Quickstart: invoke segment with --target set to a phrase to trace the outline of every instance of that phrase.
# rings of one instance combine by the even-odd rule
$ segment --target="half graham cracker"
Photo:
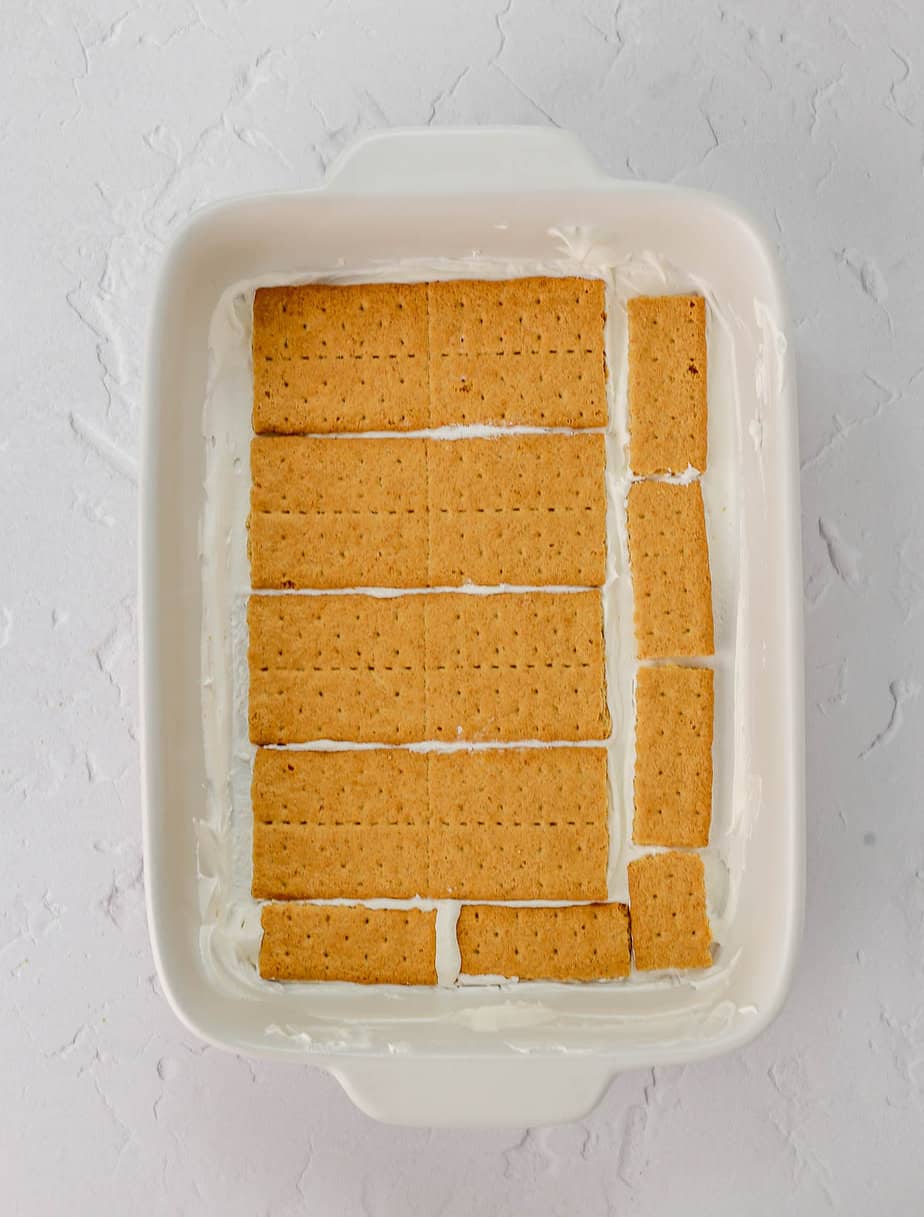
[[[368,284],[345,286],[318,284],[257,289],[254,299],[252,349],[254,378],[253,431],[285,434],[417,429],[429,426],[429,396],[427,284]]]
[[[635,607],[635,630],[640,659],[706,656],[714,654],[711,576],[702,493],[698,480],[688,484],[643,481],[634,483],[628,492],[627,521],[629,554]]]
[[[248,603],[250,686],[249,719],[251,741],[260,744],[296,743],[319,739],[397,743],[426,738],[425,624],[423,596],[380,597],[364,596],[253,596]]]
[[[586,981],[627,977],[630,967],[629,911],[623,903],[544,907],[509,907],[493,905],[464,905],[460,912],[457,929],[462,974],[498,976],[523,980],[561,980]]]
[[[251,505],[248,542],[252,585],[257,588],[423,587],[428,585],[428,531],[427,464],[424,442],[407,439],[349,439],[275,436],[254,438],[251,445]]]
[[[429,821],[427,755],[398,749],[327,751],[289,751],[257,749],[252,780],[253,831],[253,896],[258,899],[403,898],[428,894]]]
[[[251,442],[252,481],[249,544],[252,586],[266,589],[455,586],[468,582],[485,585],[601,586],[605,578],[606,514],[603,437],[599,435],[522,435],[458,440],[260,436]]]
[[[633,840],[642,845],[703,847],[708,844],[712,805],[713,764],[712,755],[714,703],[714,681],[712,669],[669,665],[640,668],[637,673]]]
[[[700,295],[682,296],[636,297],[628,300],[628,408],[630,469],[639,476],[669,473],[679,474],[691,467],[704,473],[707,463],[707,361],[705,300]]]
[[[263,935],[259,956],[259,971],[262,978],[276,980],[348,981],[365,984],[391,983],[409,985],[436,985],[436,964],[435,911],[392,909],[370,909],[359,906],[334,906],[270,903],[263,907],[261,918]]]
[[[702,860],[697,854],[672,852],[651,854],[629,862],[628,875],[633,949],[636,967],[640,970],[672,968],[702,968],[711,966],[711,931],[707,915],[704,869]]]
[[[456,280],[429,284],[429,319],[431,422],[432,426],[481,423],[579,427],[604,427],[607,415],[604,340],[605,305],[603,280],[539,277],[499,281]]]
[[[609,736],[610,722],[606,699],[601,595],[598,591],[487,595],[450,593],[382,597],[360,595],[292,596],[252,596],[249,601],[250,737],[257,744],[299,743],[314,740],[402,743],[424,740],[598,740]]]
[[[607,761],[605,749],[556,747],[428,754],[431,825],[429,853],[429,883],[431,896],[483,900],[605,900],[607,892],[608,828]]]
[[[606,536],[605,455],[603,435],[537,435],[427,442],[429,501],[429,573],[431,586],[454,586],[467,582],[478,584],[601,586],[605,578]]]
[[[604,748],[493,749],[417,754],[403,750],[293,751],[258,749],[252,781],[253,827],[253,894],[257,899],[398,898],[423,897],[491,900],[564,899],[605,899],[608,850],[606,760]]]
[[[610,734],[610,719],[606,700],[602,600],[598,591],[571,593],[527,593],[487,595],[437,594],[426,597],[426,738],[437,740],[521,741],[603,740]]]

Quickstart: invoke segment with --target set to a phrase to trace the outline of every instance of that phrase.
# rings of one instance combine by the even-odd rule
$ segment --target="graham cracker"
[[[572,593],[525,593],[482,596],[450,593],[427,596],[426,632],[427,654],[426,703],[427,738],[435,740],[603,740],[611,732],[605,684],[602,602],[599,591]]]
[[[672,666],[639,668],[636,686],[636,758],[635,762],[633,840],[644,845],[703,847],[708,844],[712,803],[713,764],[712,759],[714,695],[712,669]]]
[[[586,981],[626,977],[630,968],[629,910],[622,903],[544,907],[508,907],[493,905],[466,905],[461,909],[457,926],[457,937],[461,955],[461,973],[468,975],[494,975],[525,980],[561,980]]]
[[[592,740],[607,738],[611,724],[606,702],[601,595],[595,592],[482,595],[451,593],[381,597],[360,595],[252,596],[249,603],[250,737],[255,744],[279,744],[328,739],[403,744],[417,740]]]
[[[607,758],[603,748],[531,748],[428,754],[431,825],[429,852],[429,893],[435,897],[488,900],[567,899],[605,899],[607,892],[608,827]]]
[[[427,755],[398,749],[321,752],[258,749],[255,760],[252,785],[253,825],[253,894],[255,898],[320,899],[342,897],[364,899],[375,897],[404,898],[428,894],[428,851],[430,820],[428,805]]]
[[[249,545],[252,583],[257,588],[409,587],[517,584],[600,587],[605,579],[606,520],[603,436],[551,434],[456,440],[264,436],[251,441],[252,480]]]
[[[396,439],[350,439],[273,436],[254,438],[251,447],[252,480],[249,543],[252,585],[257,588],[423,587],[427,585],[428,521],[426,452],[423,441]]]
[[[298,752],[258,749],[253,773],[253,895],[259,899],[393,898],[536,899],[605,899],[608,845],[606,753],[596,748],[534,748],[414,754],[401,749]]]
[[[635,628],[639,658],[674,658],[713,655],[714,645],[711,579],[702,492],[698,480],[685,485],[642,480],[629,487],[627,514],[628,542],[635,607]]]
[[[370,909],[359,906],[330,906],[286,903],[265,905],[262,912],[263,937],[259,957],[259,973],[265,979],[284,980],[349,981],[364,984],[382,983],[432,985],[437,983],[435,955],[435,911],[392,909]]]
[[[531,278],[502,281],[453,281],[445,283],[332,285],[320,284],[258,289],[253,312],[254,430],[258,433],[288,434],[417,429],[464,423],[524,424],[581,428],[606,425],[603,281],[579,278]]]
[[[431,425],[485,423],[580,427],[604,426],[607,417],[604,335],[605,307],[603,281],[594,279],[537,277],[500,281],[457,280],[429,284],[429,317]]]
[[[603,435],[539,435],[428,442],[430,586],[452,586],[467,582],[483,584],[602,586],[605,578],[606,537],[605,456]]]
[[[638,297],[628,300],[628,371],[629,458],[632,471],[641,476],[668,473],[682,474],[689,466],[703,473],[707,465],[707,358],[705,301],[700,295],[680,296]]]
[[[251,596],[248,607],[250,687],[249,710],[251,741],[260,744],[296,743],[319,739],[398,743],[425,738],[424,597],[411,595],[391,598],[354,595],[288,596]]]
[[[711,931],[707,917],[704,869],[702,860],[697,854],[672,852],[651,854],[628,863],[628,875],[633,949],[636,967],[641,971],[667,968],[703,968],[711,965]]]
[[[429,425],[427,284],[368,284],[342,286],[319,284],[258,289],[254,299],[252,348],[254,376],[253,428],[256,432],[287,433],[418,429]]]

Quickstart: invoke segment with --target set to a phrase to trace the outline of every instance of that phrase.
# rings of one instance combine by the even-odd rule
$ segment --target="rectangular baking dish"
[[[318,190],[237,199],[198,212],[168,250],[155,302],[147,362],[141,482],[140,563],[143,812],[147,902],[152,945],[163,990],[182,1021],[201,1038],[233,1051],[322,1066],[334,1072],[360,1107],[380,1119],[417,1124],[535,1124],[586,1114],[617,1071],[693,1061],[739,1047],[760,1032],[779,1011],[790,981],[802,921],[804,833],[801,575],[795,393],[788,319],[776,261],[767,242],[736,207],[711,195],[665,186],[618,182],[601,174],[575,139],[561,132],[526,128],[385,133],[362,141],[342,156]],[[730,512],[736,586],[725,616],[730,647],[727,796],[735,898],[721,941],[721,966],[702,981],[665,978],[650,984],[418,990],[360,989],[333,997],[320,986],[239,991],[218,983],[203,959],[201,880],[197,851],[207,783],[202,706],[203,657],[201,528],[205,459],[202,414],[208,375],[210,323],[221,295],[238,281],[346,273],[373,266],[440,259],[460,269],[492,259],[526,267],[555,261],[566,238],[571,256],[591,267],[604,234],[607,260],[633,266],[641,291],[671,290],[673,282],[700,285],[721,305],[728,344],[728,391],[709,410],[729,410],[726,460],[734,467],[733,494],[720,510]]]

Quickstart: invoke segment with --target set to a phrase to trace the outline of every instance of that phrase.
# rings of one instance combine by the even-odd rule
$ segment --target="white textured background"
[[[4,0],[0,8],[0,698],[0,1210],[4,1214],[451,1215],[796,1214],[916,1214],[924,1202],[924,703],[924,512],[924,119],[921,6],[876,0],[570,3],[284,3]],[[358,1113],[327,1075],[250,1062],[204,1048],[184,1034],[157,990],[144,917],[137,760],[136,469],[141,364],[151,286],[165,243],[196,205],[237,192],[312,184],[355,134],[390,124],[549,123],[574,129],[612,174],[693,183],[744,202],[777,240],[792,294],[799,370],[806,580],[809,860],[806,938],[793,994],[777,1024],[744,1053],[700,1066],[621,1076],[587,1123],[534,1132],[435,1133],[380,1127]]]

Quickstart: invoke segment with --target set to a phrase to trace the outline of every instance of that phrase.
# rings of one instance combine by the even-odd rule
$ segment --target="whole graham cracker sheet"
[[[248,604],[250,689],[249,706],[250,738],[256,744],[302,743],[315,740],[403,743],[425,740],[576,741],[607,739],[610,729],[605,682],[602,603],[599,591],[481,595],[446,593],[384,597],[362,595],[252,596]]]
[[[254,376],[253,427],[259,433],[284,434],[411,430],[460,424],[527,425],[576,428],[599,427],[607,422],[603,280],[535,277],[501,281],[458,280],[411,284],[305,285],[257,289],[254,300],[252,349]]]
[[[607,898],[608,815],[606,750],[599,748],[559,748],[416,753],[403,750],[295,751],[257,750],[253,779],[253,893],[256,898],[297,899],[412,897],[489,900],[584,900]]]
[[[604,440],[601,435],[528,434],[488,439],[257,437],[251,447],[252,486],[248,544],[254,588],[438,587],[462,585],[602,586],[605,577],[606,513]]]
[[[386,983],[436,985],[436,912],[414,909],[371,909],[356,905],[265,904],[261,916],[263,933],[259,956],[259,972],[264,979],[281,980],[347,981],[364,984]]]

